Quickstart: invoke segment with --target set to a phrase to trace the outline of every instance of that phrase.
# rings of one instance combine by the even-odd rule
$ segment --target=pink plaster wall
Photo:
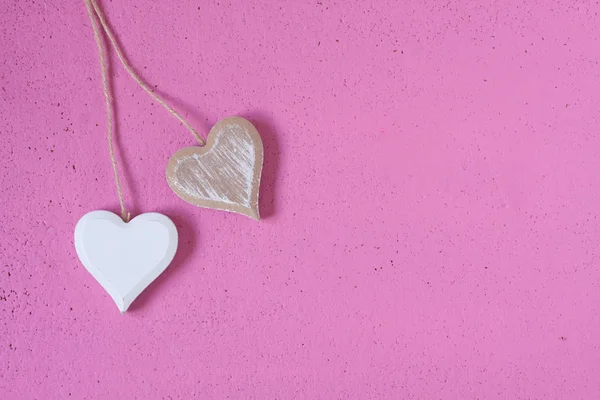
[[[117,64],[113,67],[120,133],[119,146],[127,203],[134,213],[157,211],[169,215],[180,229],[180,249],[172,266],[143,294],[124,317],[77,259],[71,238],[77,218],[94,209],[118,210],[105,141],[105,114],[96,49],[83,1],[0,0],[0,399],[25,399],[600,399],[600,30],[599,5],[592,1],[408,1],[376,0],[102,1],[103,7],[137,70],[171,100],[204,135],[217,120],[237,113],[255,122],[266,145],[260,224],[240,216],[196,208],[177,199],[163,178],[167,160],[177,149],[195,143],[183,127],[141,91]]]

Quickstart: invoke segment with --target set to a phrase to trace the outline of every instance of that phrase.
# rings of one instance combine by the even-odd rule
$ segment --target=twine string
[[[107,138],[110,156],[121,212],[121,217],[125,222],[129,222],[131,214],[127,212],[121,186],[114,149],[113,140],[115,134],[114,130],[113,117],[114,100],[109,82],[108,72],[107,51],[101,36],[101,29],[103,30],[110,44],[114,50],[120,62],[128,73],[142,89],[143,89],[156,101],[160,104],[173,116],[182,123],[202,146],[205,142],[195,129],[176,111],[155,93],[151,89],[136,72],[131,66],[121,49],[114,34],[108,24],[105,16],[95,0],[84,0],[92,26],[96,43],[98,47],[100,61],[102,81],[107,111]]]

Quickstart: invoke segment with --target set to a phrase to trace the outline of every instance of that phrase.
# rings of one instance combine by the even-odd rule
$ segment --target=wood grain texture
[[[216,123],[209,133],[205,147],[189,147],[179,150],[169,159],[166,175],[169,186],[180,198],[196,206],[234,212],[259,220],[259,209],[258,205],[260,180],[263,161],[263,144],[258,132],[251,122],[241,117],[228,117]]]

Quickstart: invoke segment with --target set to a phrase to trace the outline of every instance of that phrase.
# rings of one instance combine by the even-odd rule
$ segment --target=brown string
[[[95,0],[84,0],[92,26],[99,53],[103,86],[106,103],[107,113],[107,137],[110,157],[113,169],[116,187],[120,205],[122,218],[125,222],[129,222],[130,216],[126,209],[122,192],[113,145],[114,130],[113,123],[113,97],[108,79],[108,66],[106,58],[106,51],[101,36],[99,22],[122,65],[139,86],[143,88],[147,93],[167,110],[185,126],[202,146],[205,142],[195,129],[178,113],[156,94],[152,90],[140,77],[131,66],[122,52],[114,35],[110,28],[104,15]]]

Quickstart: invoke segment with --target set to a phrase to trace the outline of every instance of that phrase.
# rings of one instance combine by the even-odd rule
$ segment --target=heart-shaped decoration
[[[85,267],[104,288],[116,303],[120,311],[124,313],[139,294],[166,269],[174,257],[178,242],[178,234],[174,223],[166,216],[156,213],[147,213],[139,215],[127,223],[115,214],[107,211],[92,211],[83,216],[78,222],[75,229],[75,247],[79,258]]]
[[[216,123],[209,133],[205,146],[184,148],[176,152],[169,160],[166,173],[169,186],[183,200],[197,206],[239,213],[259,220],[258,196],[263,160],[263,144],[258,132],[251,122],[241,117],[228,117]]]

